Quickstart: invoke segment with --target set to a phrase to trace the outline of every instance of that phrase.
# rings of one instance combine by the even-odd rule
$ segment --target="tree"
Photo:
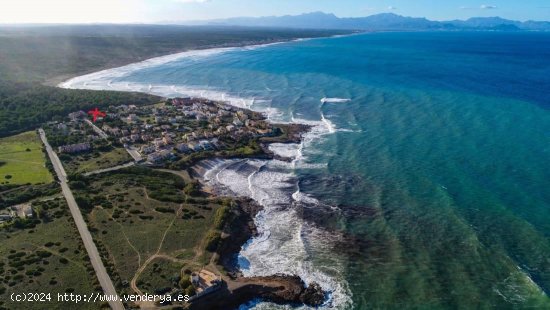
[[[180,279],[179,284],[180,288],[184,290],[188,288],[188,287],[192,285],[190,278],[191,277],[185,276],[184,277]]]
[[[198,182],[199,181],[194,181],[190,183],[189,183],[184,187],[184,191],[187,195],[192,196],[199,196],[200,194],[200,186]]]

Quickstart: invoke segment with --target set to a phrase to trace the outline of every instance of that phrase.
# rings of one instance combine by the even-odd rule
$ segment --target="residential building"
[[[70,145],[60,146],[57,150],[61,153],[75,153],[88,151],[92,148],[91,147],[90,143],[86,142],[84,143],[82,143]]]
[[[150,154],[154,152],[155,152],[156,148],[154,145],[145,145],[140,148],[140,153],[145,154]]]
[[[176,150],[181,153],[187,153],[191,151],[189,147],[185,143],[181,143],[176,145]]]

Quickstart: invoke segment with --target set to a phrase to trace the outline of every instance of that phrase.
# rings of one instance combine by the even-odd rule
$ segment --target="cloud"
[[[479,7],[461,6],[460,9],[465,10],[480,10],[478,9],[484,10],[497,9],[498,7],[494,5],[482,5]]]
[[[398,8],[393,6],[388,6],[387,9],[390,10],[395,10]]]

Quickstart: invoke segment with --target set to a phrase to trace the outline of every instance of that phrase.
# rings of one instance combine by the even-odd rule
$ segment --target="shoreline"
[[[233,44],[219,45],[207,45],[203,47],[192,49],[176,50],[170,53],[149,57],[145,59],[131,62],[124,62],[105,65],[93,70],[87,70],[77,74],[68,74],[50,78],[44,81],[42,84],[48,86],[70,89],[80,89],[70,87],[68,83],[76,79],[88,77],[114,70],[118,70],[130,67],[136,67],[142,64],[156,65],[163,64],[183,58],[187,56],[193,56],[199,54],[217,53],[234,50],[241,48],[260,48],[280,44],[318,39],[346,37],[366,33],[366,31],[351,31],[346,34],[336,34],[328,36],[310,37],[302,37],[290,39],[285,39],[273,40],[268,42],[264,41],[250,41]],[[147,66],[141,68],[147,68]],[[127,92],[132,92],[128,90]]]
[[[43,85],[48,86],[64,88],[62,85],[67,82],[76,78],[87,76],[92,74],[120,68],[157,59],[186,53],[220,49],[230,49],[241,48],[250,46],[251,47],[269,45],[318,38],[329,38],[327,37],[306,37],[304,38],[300,38],[281,40],[274,40],[271,42],[264,42],[260,41],[254,42],[245,42],[233,44],[211,45],[206,45],[206,46],[194,49],[187,49],[175,50],[167,54],[152,55],[143,59],[137,59],[130,62],[125,61],[118,63],[115,61],[111,64],[104,65],[92,70],[87,70],[80,73],[60,75],[55,77],[49,78],[42,83]],[[340,35],[329,36],[331,37],[342,36]]]

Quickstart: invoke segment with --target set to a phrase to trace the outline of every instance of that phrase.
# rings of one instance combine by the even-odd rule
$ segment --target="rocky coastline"
[[[217,251],[219,256],[218,263],[225,269],[224,283],[220,290],[196,300],[191,303],[189,309],[233,309],[251,301],[259,299],[279,304],[287,304],[296,305],[303,304],[314,307],[322,305],[326,299],[326,294],[316,282],[307,286],[299,276],[279,274],[265,277],[244,277],[238,268],[237,257],[243,244],[256,235],[257,231],[253,220],[256,215],[263,208],[251,199],[238,198],[231,210],[231,214],[223,230],[224,235]]]
[[[262,207],[251,199],[242,197],[234,198],[235,203],[231,208],[229,216],[223,229],[222,238],[216,252],[218,256],[217,264],[223,267],[226,273],[223,277],[224,283],[220,290],[193,301],[188,309],[232,309],[237,308],[241,305],[257,299],[282,304],[298,305],[303,304],[314,307],[322,305],[326,299],[326,294],[318,283],[311,283],[307,286],[301,278],[295,275],[278,274],[265,277],[244,277],[238,266],[237,259],[243,245],[249,240],[258,234],[254,219]],[[292,159],[279,156],[269,150],[269,143],[301,143],[303,134],[310,130],[310,126],[301,124],[271,124],[275,127],[280,128],[282,134],[274,137],[265,137],[260,139],[262,153],[246,158],[274,159],[287,161]],[[197,179],[202,180],[204,174],[211,165],[211,161],[217,159],[229,159],[225,157],[216,157],[199,162],[189,169],[190,175]]]

